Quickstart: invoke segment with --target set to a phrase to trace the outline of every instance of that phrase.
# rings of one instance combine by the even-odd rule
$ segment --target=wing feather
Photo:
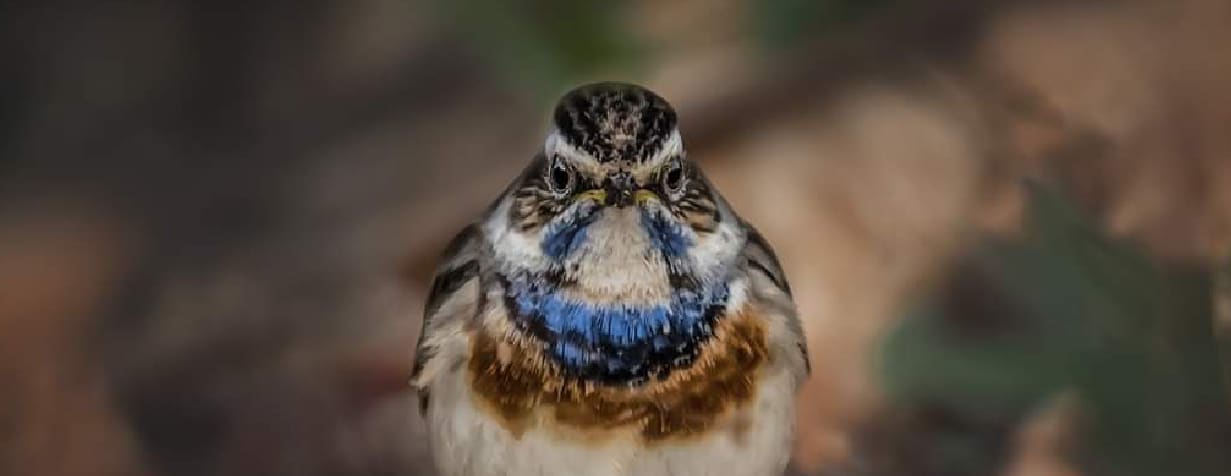
[[[763,274],[787,294],[792,295],[789,283],[773,249],[765,239],[754,227],[745,222],[744,226],[747,232],[747,241],[744,252],[750,266]]]
[[[787,300],[791,300],[791,291],[789,283],[777,257],[774,251],[765,238],[750,224],[743,222],[743,226],[746,232],[747,240],[743,250],[743,254],[750,272],[756,272],[762,275],[785,294]],[[793,303],[786,302],[791,307],[789,311],[790,325],[793,331],[799,337],[796,346],[803,359],[807,372],[811,371],[805,336],[801,323],[795,311]]]
[[[425,412],[429,398],[428,384],[421,382],[424,370],[436,354],[437,349],[431,336],[439,329],[457,320],[473,317],[457,312],[457,306],[445,306],[451,302],[465,300],[477,300],[477,286],[465,286],[469,283],[478,279],[480,269],[479,262],[481,254],[481,237],[477,225],[470,225],[459,232],[450,242],[443,253],[441,261],[436,270],[424,310],[422,327],[416,347],[414,364],[411,381],[420,394],[420,410]],[[462,309],[473,309],[468,306]]]

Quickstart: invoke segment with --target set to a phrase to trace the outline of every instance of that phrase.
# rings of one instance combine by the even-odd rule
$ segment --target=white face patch
[[[669,213],[656,199],[638,206],[600,208],[594,221],[586,228],[584,241],[560,263],[544,254],[542,243],[551,224],[526,232],[515,229],[508,219],[510,200],[505,200],[493,210],[483,228],[492,245],[496,260],[505,274],[520,272],[542,273],[560,265],[570,279],[579,281],[587,294],[616,295],[621,299],[627,296],[635,301],[658,297],[665,288],[667,264],[662,254],[655,249],[643,223],[642,213]],[[697,280],[712,282],[725,279],[725,272],[734,262],[745,239],[742,229],[730,220],[723,220],[712,233],[698,234],[682,222],[676,229],[690,242],[683,261]]]
[[[485,234],[491,242],[497,267],[504,276],[562,275],[570,284],[561,289],[562,293],[579,301],[600,304],[650,305],[663,303],[671,299],[675,284],[672,275],[688,277],[691,281],[703,284],[717,284],[728,280],[746,238],[738,220],[727,211],[712,232],[699,234],[669,210],[660,197],[650,196],[637,199],[637,204],[625,207],[603,206],[593,198],[581,198],[544,225],[527,231],[519,230],[509,217],[512,200],[506,198],[492,211],[484,225]],[[558,234],[561,221],[583,219],[585,208],[598,207],[577,240],[566,245],[562,242],[552,243],[550,252],[543,244],[554,231]],[[647,229],[646,216],[656,216],[670,225],[659,225],[660,232],[670,232],[687,246],[671,258],[660,248],[668,238],[663,236],[652,236]],[[568,153],[577,152],[554,135],[547,145]],[[674,151],[666,147],[660,156],[663,161]],[[571,248],[560,254],[559,245]]]
[[[694,272],[699,280],[706,281],[714,281],[726,279],[725,274],[734,264],[744,244],[746,237],[742,228],[728,221],[721,222],[712,233],[701,235],[693,233],[694,245],[687,251]]]
[[[551,261],[543,254],[541,246],[543,229],[528,234],[517,231],[508,220],[512,199],[505,198],[490,214],[483,228],[484,234],[490,242],[496,262],[502,274],[513,274],[520,271],[537,272],[545,272],[551,267]]]

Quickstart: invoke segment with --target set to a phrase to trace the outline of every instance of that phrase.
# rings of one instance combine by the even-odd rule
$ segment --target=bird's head
[[[620,83],[597,83],[576,88],[563,96],[553,112],[553,126],[542,151],[510,191],[506,231],[519,235],[529,249],[523,255],[539,265],[575,274],[611,273],[617,267],[635,278],[640,267],[648,274],[671,275],[673,279],[699,279],[730,261],[742,236],[734,216],[698,169],[687,157],[673,108],[662,97],[640,86]],[[600,265],[609,269],[589,269]]]
[[[642,382],[652,376],[663,378],[673,369],[690,366],[737,286],[730,285],[746,238],[743,225],[686,154],[673,109],[663,98],[637,85],[614,83],[585,85],[565,94],[556,107],[544,148],[488,214],[484,226],[508,314],[521,334],[535,337],[567,374],[582,380],[626,384]]]

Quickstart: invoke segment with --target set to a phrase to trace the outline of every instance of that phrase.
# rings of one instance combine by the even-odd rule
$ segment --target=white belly
[[[699,476],[703,475],[774,476],[781,475],[788,461],[793,431],[795,380],[789,371],[772,366],[767,369],[755,399],[709,434],[681,441],[644,446],[630,434],[624,439],[612,438],[601,443],[572,441],[553,431],[528,430],[518,437],[506,430],[488,413],[475,407],[466,380],[465,366],[460,366],[435,380],[427,416],[432,450],[442,476]]]

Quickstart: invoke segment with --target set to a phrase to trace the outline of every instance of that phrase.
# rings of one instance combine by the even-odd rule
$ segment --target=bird
[[[565,93],[555,107],[543,147],[494,202],[449,242],[437,266],[427,298],[411,379],[425,424],[427,442],[438,473],[447,476],[776,475],[786,471],[793,442],[796,391],[810,372],[804,335],[785,273],[767,240],[734,210],[686,153],[674,108],[659,95],[635,83],[605,82],[582,85]]]

